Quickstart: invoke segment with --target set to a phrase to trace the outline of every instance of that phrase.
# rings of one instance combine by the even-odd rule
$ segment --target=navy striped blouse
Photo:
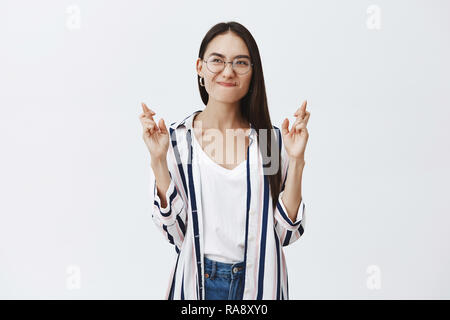
[[[297,215],[297,219],[294,223],[288,216],[286,209],[281,199],[287,174],[289,160],[281,138],[280,128],[274,126],[281,154],[282,187],[275,209],[273,210],[268,176],[264,174],[262,157],[255,134],[257,130],[252,126],[246,160],[247,202],[245,236],[245,251],[244,260],[246,265],[244,295],[243,300],[289,299],[287,267],[283,247],[291,244],[301,237],[304,232],[305,222],[305,205],[302,198]],[[153,221],[169,243],[174,246],[177,254],[167,288],[165,299],[179,299],[204,300],[204,265],[203,220],[200,195],[201,184],[197,161],[192,161],[192,119],[202,110],[197,110],[182,120],[171,124],[169,128],[170,142],[167,159],[171,181],[166,193],[167,207],[163,209],[157,193],[156,180],[152,181],[154,202],[152,214]]]

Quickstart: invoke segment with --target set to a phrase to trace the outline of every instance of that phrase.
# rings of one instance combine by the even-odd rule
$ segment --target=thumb
[[[285,135],[289,133],[289,119],[287,118],[285,118],[284,121],[283,121],[281,126],[282,130],[282,134]]]
[[[168,133],[168,131],[165,123],[163,118],[162,117],[159,121],[159,124],[160,132],[166,134],[164,133]]]

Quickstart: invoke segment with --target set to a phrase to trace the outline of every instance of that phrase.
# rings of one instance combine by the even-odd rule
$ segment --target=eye
[[[237,64],[248,66],[249,65],[248,61],[242,60],[238,61],[237,60]]]

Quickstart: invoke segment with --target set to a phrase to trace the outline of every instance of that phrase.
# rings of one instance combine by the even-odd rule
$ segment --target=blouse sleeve
[[[165,207],[162,207],[161,200],[157,193],[157,186],[155,177],[152,178],[153,192],[153,204],[152,219],[156,225],[168,242],[174,245],[177,253],[181,250],[181,246],[183,242],[186,231],[187,210],[187,206],[180,193],[182,189],[182,183],[180,179],[179,169],[175,160],[174,150],[171,144],[167,153],[167,161],[171,180],[168,189],[165,194],[167,203]]]
[[[282,200],[289,164],[289,159],[282,140],[280,129],[276,128],[278,141],[281,151],[281,167],[282,183],[279,196],[276,205],[274,213],[275,219],[275,226],[283,246],[291,245],[303,235],[305,226],[305,205],[303,197],[298,208],[296,221],[292,221],[289,217],[285,206]]]

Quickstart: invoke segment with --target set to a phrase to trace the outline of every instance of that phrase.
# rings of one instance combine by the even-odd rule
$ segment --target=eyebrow
[[[224,58],[226,57],[224,55],[219,53],[214,52],[209,55],[210,56],[214,55]],[[233,58],[246,58],[250,59],[251,58],[247,55],[238,55]]]

